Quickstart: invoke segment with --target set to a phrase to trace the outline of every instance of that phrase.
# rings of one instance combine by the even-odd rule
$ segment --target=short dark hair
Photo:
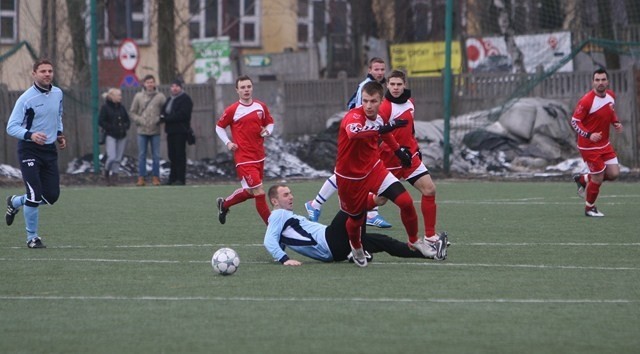
[[[593,72],[592,76],[592,80],[594,79],[596,74],[605,74],[608,80],[608,73],[605,68],[601,67],[600,67]]]
[[[149,74],[147,75],[145,75],[142,81],[143,83],[150,79],[155,81],[155,77],[153,75]]]
[[[403,71],[397,70],[393,70],[389,75],[387,78],[387,80],[388,80],[392,78],[398,78],[402,79],[403,82],[406,82],[406,75]]]
[[[36,60],[34,64],[33,65],[33,72],[36,72],[40,65],[51,65],[53,68],[53,64],[49,59],[45,58],[41,58],[41,59]]]
[[[371,68],[374,63],[386,64],[385,63],[385,62],[382,58],[378,57],[374,57],[370,59],[369,64],[369,68]]]
[[[244,81],[248,80],[249,81],[253,84],[253,83],[252,79],[248,76],[247,75],[244,75],[240,76],[236,79],[235,86],[237,89],[239,81]]]
[[[278,189],[282,187],[289,187],[285,184],[275,184],[270,187],[267,194],[268,194],[269,201],[272,206],[273,206],[273,204],[271,200],[274,198],[277,198],[278,194]]]
[[[375,81],[370,81],[363,85],[362,92],[366,92],[367,94],[372,95],[378,94],[381,97],[383,97],[384,88],[383,87],[379,82]]]

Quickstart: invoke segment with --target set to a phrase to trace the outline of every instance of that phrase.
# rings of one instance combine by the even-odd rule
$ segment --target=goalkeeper
[[[349,215],[340,210],[329,226],[310,221],[304,217],[293,213],[293,194],[288,186],[280,183],[271,187],[268,192],[269,200],[273,207],[264,238],[264,246],[275,260],[286,266],[300,266],[302,262],[290,258],[285,251],[287,247],[294,251],[310,258],[324,262],[336,262],[352,259],[351,249],[347,235],[346,224]],[[371,253],[385,252],[393,256],[405,258],[432,258],[443,261],[446,257],[447,237],[445,233],[441,234],[439,239],[432,247],[433,251],[430,257],[423,255],[420,251],[410,248],[408,244],[382,234],[362,232],[361,241],[367,258],[371,259]]]
[[[22,176],[26,189],[26,194],[9,196],[7,200],[6,223],[11,225],[20,208],[24,207],[24,214],[27,236],[27,247],[33,249],[46,248],[38,234],[39,218],[39,205],[44,204],[53,205],[58,199],[60,194],[57,143],[60,149],[64,149],[66,145],[66,140],[63,134],[62,114],[63,110],[63,91],[52,84],[54,75],[53,63],[46,59],[41,59],[34,64],[32,75],[35,83],[19,97],[13,109],[6,128],[7,133],[18,140],[17,148]]]

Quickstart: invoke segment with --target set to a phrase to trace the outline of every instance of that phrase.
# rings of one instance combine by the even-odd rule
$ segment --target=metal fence
[[[265,102],[268,106],[276,122],[276,133],[286,139],[294,139],[302,135],[319,133],[325,129],[327,121],[332,115],[344,111],[348,100],[357,86],[359,79],[330,79],[324,80],[289,81],[268,81],[255,83],[254,97]],[[185,85],[185,90],[192,98],[194,102],[192,125],[198,140],[196,145],[188,147],[188,158],[197,160],[214,157],[218,152],[226,151],[215,135],[215,122],[226,106],[236,101],[237,97],[234,85],[203,85]],[[463,74],[454,77],[452,115],[458,115],[503,105],[507,97],[527,83],[534,79],[535,75],[497,74]],[[622,164],[635,167],[640,166],[639,147],[640,140],[638,106],[639,99],[637,87],[640,83],[640,74],[631,69],[610,72],[611,87],[617,94],[617,112],[626,128],[622,136],[613,138]],[[69,148],[60,153],[61,167],[66,168],[66,164],[73,159],[91,153],[93,148],[92,120],[89,91],[84,87],[65,90],[64,117],[65,133],[69,139]],[[577,101],[591,86],[591,73],[580,72],[576,73],[557,73],[544,80],[525,96],[560,100],[572,109]],[[416,119],[426,121],[443,118],[443,79],[438,78],[411,78],[409,83],[416,106]],[[0,88],[0,120],[5,127],[14,103],[22,92],[7,91]],[[17,166],[15,147],[16,141],[5,134],[1,135],[0,163]],[[135,127],[128,133],[127,155],[136,156],[137,152]],[[128,108],[137,89],[124,89],[123,94],[123,104]],[[166,141],[162,138],[161,153],[166,157]],[[168,95],[168,86],[161,86],[160,90]],[[476,128],[469,125],[468,130]]]

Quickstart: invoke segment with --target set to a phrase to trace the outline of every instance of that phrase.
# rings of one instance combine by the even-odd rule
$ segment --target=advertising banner
[[[231,48],[228,37],[218,37],[218,38],[202,40],[193,40],[192,45],[194,49],[195,57],[195,74],[194,83],[206,83],[210,78],[214,78],[217,84],[224,84],[233,83],[233,77],[231,68],[230,55]]]
[[[571,53],[571,32],[555,32],[546,34],[526,35],[515,36],[514,40],[517,47],[522,54],[524,67],[527,73],[535,73],[538,66],[542,66],[546,70],[558,63],[564,57]],[[470,38],[466,40],[467,65],[470,72],[516,72],[512,56],[508,49],[504,37],[480,37]],[[566,72],[573,72],[573,62],[569,61],[557,71]]]
[[[422,42],[416,43],[391,45],[390,49],[391,53],[391,64],[393,69],[404,70],[408,77],[441,76],[445,65],[445,42]],[[452,42],[452,62],[451,66],[453,74],[459,74],[461,71],[461,64],[462,62],[459,42]]]

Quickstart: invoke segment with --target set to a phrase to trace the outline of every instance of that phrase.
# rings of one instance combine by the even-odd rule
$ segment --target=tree
[[[158,1],[157,12],[158,10],[158,61],[159,67],[158,69],[160,82],[167,83],[175,79],[177,74],[176,46],[175,9],[175,0]]]
[[[81,84],[85,84],[90,82],[90,73],[88,53],[86,38],[87,31],[85,25],[85,18],[82,14],[86,14],[86,0],[67,0],[67,7],[68,25],[70,30],[71,40],[71,44],[73,55],[73,72],[70,81],[70,85]]]

